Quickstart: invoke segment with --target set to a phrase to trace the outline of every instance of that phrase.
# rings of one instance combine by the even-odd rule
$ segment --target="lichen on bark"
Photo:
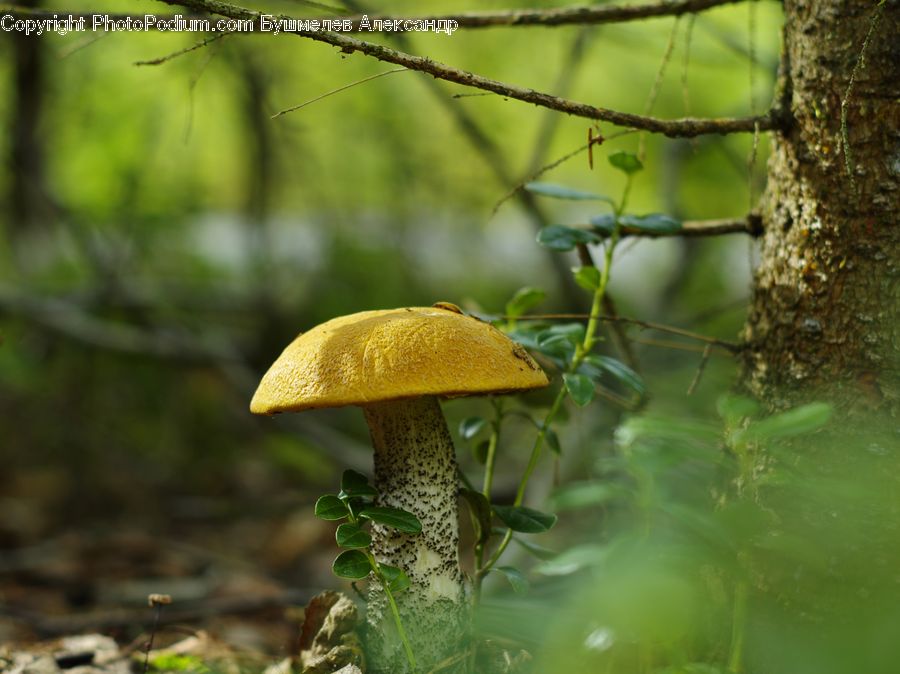
[[[783,56],[781,78],[783,130],[775,131],[768,172],[768,186],[762,205],[765,230],[751,308],[744,335],[746,341],[744,383],[773,407],[784,407],[815,397],[830,399],[846,409],[876,407],[895,415],[900,414],[898,375],[900,347],[900,220],[900,40],[900,3],[888,3],[880,10],[869,0],[786,0]],[[857,72],[851,97],[846,97],[852,71],[858,60],[875,11],[882,12]],[[841,106],[846,101],[852,175],[848,174],[842,143]]]

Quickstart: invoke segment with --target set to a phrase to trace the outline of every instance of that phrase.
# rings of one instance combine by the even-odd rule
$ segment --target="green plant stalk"
[[[387,581],[381,572],[379,564],[369,549],[364,549],[363,551],[375,576],[379,580],[388,600],[399,636],[403,645],[407,659],[414,673],[417,671],[417,664],[407,635],[403,626],[398,607],[392,592]],[[348,510],[348,521],[353,524],[358,524],[358,519],[353,514],[352,510]]]
[[[732,633],[728,666],[728,670],[734,674],[738,674],[742,671],[743,649],[746,619],[748,587],[746,581],[742,580],[737,583],[735,590],[732,624]]]
[[[601,316],[602,303],[608,285],[613,255],[620,236],[619,220],[626,207],[632,184],[632,176],[628,173],[620,202],[614,208],[616,224],[604,254],[604,266],[601,272],[601,277],[593,296],[590,315],[582,342],[576,349],[572,359],[567,368],[567,373],[575,373],[587,354],[592,350],[596,342],[596,335]],[[528,483],[539,461],[545,443],[546,433],[556,416],[565,398],[566,389],[563,385],[556,396],[541,425],[527,465],[520,482],[513,505],[518,507],[522,504]],[[484,565],[480,565],[476,573],[479,579],[483,577],[499,559],[510,543],[513,533],[511,529],[507,529],[500,543],[495,551]]]
[[[485,472],[482,493],[490,503],[492,485],[496,459],[496,451],[498,446],[502,419],[502,402],[491,400],[495,410],[495,417],[492,423],[492,432],[489,441],[485,467]]]
[[[365,553],[373,572],[380,582],[388,600],[400,638],[404,648],[407,659],[413,672],[417,672],[417,664],[407,635],[404,628],[395,599],[387,581],[381,572],[378,563],[370,551],[365,550]]]

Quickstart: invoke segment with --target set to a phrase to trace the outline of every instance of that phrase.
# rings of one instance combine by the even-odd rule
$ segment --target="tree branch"
[[[620,232],[620,237],[638,237],[647,238],[680,237],[693,238],[723,235],[737,233],[748,234],[753,237],[759,237],[763,232],[761,217],[757,214],[751,214],[744,218],[684,221],[680,230],[669,232],[658,232],[630,227],[621,227]]]
[[[592,106],[494,80],[423,57],[409,54],[382,45],[327,31],[294,30],[286,32],[335,46],[345,53],[359,52],[378,60],[395,64],[431,75],[435,78],[486,91],[575,116],[648,131],[671,137],[692,137],[708,134],[726,134],[759,130],[771,130],[775,128],[775,117],[771,114],[753,117],[708,119],[687,118],[671,120],[664,120]],[[251,21],[258,24],[262,13],[216,0],[159,0],[165,4],[185,7],[194,11],[211,13],[234,19]]]
[[[413,17],[413,20],[432,20],[455,21],[460,28],[483,28],[525,26],[551,26],[620,23],[659,17],[679,16],[691,13],[696,13],[720,6],[739,3],[746,0],[679,0],[673,1],[664,0],[640,5],[608,6],[587,5],[547,9],[524,9],[489,12],[469,12],[454,14]],[[358,29],[358,24],[361,17],[353,17],[354,25]],[[369,21],[393,17],[369,17]]]

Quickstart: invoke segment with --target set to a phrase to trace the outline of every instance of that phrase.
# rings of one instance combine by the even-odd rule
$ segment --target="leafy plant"
[[[337,556],[332,565],[332,571],[336,576],[354,581],[372,577],[384,590],[403,646],[412,671],[416,671],[416,660],[401,619],[394,595],[409,587],[410,579],[402,569],[378,562],[371,550],[372,538],[365,528],[366,524],[373,522],[395,529],[405,534],[414,535],[421,533],[422,525],[413,513],[397,508],[372,505],[378,492],[369,484],[367,476],[353,470],[345,470],[342,477],[340,493],[322,495],[315,504],[315,515],[321,519],[329,521],[342,521],[336,530],[335,536],[338,546],[346,549]]]

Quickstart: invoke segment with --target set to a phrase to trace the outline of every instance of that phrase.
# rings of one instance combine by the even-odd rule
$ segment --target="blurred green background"
[[[534,208],[506,195],[541,168],[585,145],[589,123],[403,71],[360,84],[272,120],[273,113],[394,67],[289,35],[236,35],[154,66],[134,64],[195,45],[202,35],[127,33],[31,37],[7,33],[0,45],[0,85],[2,238],[0,244],[0,548],[11,554],[76,531],[102,537],[123,530],[199,546],[252,562],[284,584],[314,589],[331,586],[332,533],[311,518],[310,505],[348,466],[367,471],[371,458],[361,412],[343,409],[264,419],[250,417],[247,406],[258,378],[296,333],[334,316],[367,309],[455,302],[470,311],[499,314],[516,288],[535,285],[549,292],[539,311],[586,311],[588,297],[569,281],[573,258],[543,250],[533,240],[540,224],[582,222],[597,213],[589,203],[540,201]],[[761,2],[714,9],[697,16],[600,27],[519,28],[405,36],[402,45],[379,33],[366,37],[500,80],[619,110],[642,112],[672,42],[653,115],[744,116],[768,108],[779,56],[779,3]],[[569,603],[570,581],[538,576],[531,598],[536,614],[564,607],[540,639],[511,635],[537,653],[543,671],[582,671],[564,659],[589,636],[599,659],[583,671],[653,671],[703,660],[726,662],[734,582],[750,552],[697,542],[663,517],[637,542],[628,496],[620,507],[562,518],[555,549],[622,541],[600,576],[574,576],[589,592]],[[740,234],[716,239],[626,242],[617,256],[610,288],[620,313],[735,341],[743,321],[754,252],[752,241]],[[650,435],[688,418],[706,419],[714,429],[666,465],[645,468],[663,488],[639,512],[670,502],[718,521],[731,475],[714,403],[735,381],[737,363],[714,354],[692,396],[686,395],[701,359],[702,344],[630,327],[634,354],[651,396],[642,414],[665,417]],[[762,192],[767,139],[763,135],[751,170],[753,137],[741,135],[683,141],[646,137],[645,169],[634,183],[630,212],[665,212],[683,219],[744,217]],[[544,464],[528,501],[540,507],[557,481],[605,477],[601,462],[628,454],[612,439],[626,412],[606,402],[572,412],[560,429],[564,455]],[[792,635],[779,629],[803,602],[831,589],[812,582],[781,593],[760,592],[747,649],[760,672],[890,671],[794,663],[762,656],[768,640],[817,645],[815,619]],[[631,132],[594,148],[594,170],[581,152],[539,179],[618,196],[624,181],[604,159],[615,150],[637,150],[641,135]],[[524,425],[505,437],[497,497],[511,497],[532,439]],[[444,405],[452,430],[466,416],[488,413],[486,401],[456,400]],[[98,2],[90,10],[170,13],[164,5]],[[299,3],[253,4],[272,13],[315,14]],[[512,601],[504,584],[491,582],[498,617]],[[398,15],[421,13],[419,2],[369,8]],[[480,467],[459,441],[460,462],[474,478]],[[897,513],[887,487],[871,508]],[[435,1],[428,12],[451,12],[475,7]],[[56,610],[101,603],[98,591]],[[477,10],[521,6],[507,1],[478,2]],[[835,604],[842,611],[853,605],[852,592]],[[829,560],[813,579],[828,579]]]

